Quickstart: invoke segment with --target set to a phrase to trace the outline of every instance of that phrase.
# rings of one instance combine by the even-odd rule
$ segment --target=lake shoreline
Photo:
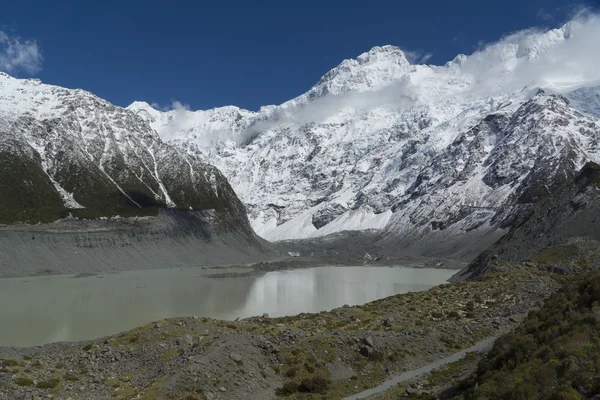
[[[15,278],[0,281],[0,325],[5,327],[0,333],[0,344],[22,346],[38,345],[55,342],[88,340],[125,331],[161,318],[173,318],[193,315],[231,321],[266,314],[275,317],[295,316],[304,313],[324,312],[346,304],[361,305],[379,299],[407,292],[422,291],[446,282],[457,270],[372,265],[368,266],[323,266],[311,268],[280,269],[249,274],[242,268],[228,268],[227,277],[217,276],[219,268],[204,267],[122,272],[113,274],[74,276],[70,275]]]
[[[491,274],[463,282],[439,285],[425,291],[395,295],[358,306],[344,306],[324,312],[275,318],[262,316],[230,321],[199,317],[170,318],[153,322],[123,333],[84,342],[66,342],[26,348],[0,347],[0,361],[8,365],[0,373],[0,397],[19,398],[25,393],[47,397],[51,390],[54,395],[100,399],[127,394],[126,398],[164,398],[168,396],[240,400],[249,398],[276,399],[275,390],[290,382],[294,385],[321,374],[328,380],[327,399],[340,399],[378,385],[403,372],[417,369],[506,331],[522,320],[529,310],[539,306],[557,286],[553,279],[544,275],[516,271],[512,273]],[[17,377],[31,380],[33,386],[42,382],[57,382],[54,390],[16,384]]]

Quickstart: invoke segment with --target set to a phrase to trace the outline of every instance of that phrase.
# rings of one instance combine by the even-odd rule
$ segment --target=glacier
[[[391,236],[422,237],[440,228],[461,235],[476,229],[502,229],[503,223],[516,208],[527,184],[534,182],[549,186],[553,181],[581,167],[585,159],[597,160],[600,77],[600,53],[594,50],[600,37],[600,21],[597,15],[582,15],[558,28],[546,31],[531,29],[511,34],[469,55],[460,55],[443,65],[412,65],[398,46],[378,46],[333,68],[305,93],[282,104],[266,106],[255,112],[231,106],[199,111],[177,107],[169,111],[158,111],[142,101],[128,106],[150,124],[165,141],[220,168],[246,206],[254,230],[269,241],[315,237],[346,230],[379,229]],[[523,131],[519,124],[530,127]]]

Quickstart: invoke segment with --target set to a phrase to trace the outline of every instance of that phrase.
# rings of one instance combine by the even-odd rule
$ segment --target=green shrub
[[[297,392],[298,390],[298,386],[292,382],[287,382],[280,388],[276,389],[276,395],[281,396],[288,396]]]
[[[477,399],[512,399],[577,400],[585,398],[592,398],[600,394],[600,324],[594,310],[600,296],[600,272],[588,276],[566,281],[560,290],[548,298],[540,310],[530,312],[527,317],[514,332],[508,333],[498,338],[489,353],[480,361],[476,375],[456,385],[460,397],[468,400]]]
[[[325,393],[329,388],[331,382],[329,378],[323,373],[319,373],[311,377],[303,379],[298,387],[298,391],[304,393]]]
[[[304,363],[304,367],[306,371],[310,373],[314,373],[315,371],[315,367],[312,365],[308,363]]]
[[[20,377],[16,379],[15,383],[19,386],[33,386],[34,384],[34,383],[31,379],[23,377]]]
[[[466,303],[465,307],[466,311],[471,312],[473,312],[475,307],[474,302],[472,301],[470,301]]]
[[[73,373],[65,373],[67,374],[63,375],[63,379],[67,381],[79,381],[79,376]]]
[[[1,365],[4,367],[12,367],[17,366],[19,365],[18,361],[17,361],[13,359],[4,359],[3,361],[2,359]]]
[[[55,378],[44,381],[42,381],[37,383],[36,386],[37,388],[44,389],[52,389],[56,387],[57,387],[60,382],[60,380]]]

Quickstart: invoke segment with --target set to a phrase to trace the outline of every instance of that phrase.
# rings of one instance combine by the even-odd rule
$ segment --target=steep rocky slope
[[[598,39],[600,22],[595,18],[574,21],[548,32],[528,31],[509,36],[469,56],[460,55],[443,66],[410,64],[402,50],[392,46],[376,47],[354,59],[345,60],[323,76],[307,93],[278,106],[267,106],[256,112],[227,107],[195,112],[180,107],[164,113],[153,109],[147,104],[139,101],[128,107],[147,121],[166,140],[188,153],[207,159],[221,169],[247,207],[253,228],[263,237],[276,240],[321,236],[344,230],[382,229],[392,244],[421,254],[436,250],[468,258],[503,234],[509,216],[544,187],[574,174],[586,160],[598,160],[600,132],[597,111],[599,71],[591,66],[596,56],[585,51],[590,41]],[[471,249],[459,250],[468,242],[474,243]]]
[[[573,268],[586,267],[598,268],[600,264],[600,251],[598,245],[600,234],[598,223],[600,216],[600,165],[589,161],[578,174],[569,181],[553,187],[550,194],[544,196],[537,204],[521,213],[509,232],[488,249],[482,253],[466,268],[453,278],[457,280],[479,275],[506,262],[518,262],[529,259],[528,263],[551,269],[568,271]]]
[[[228,259],[226,248],[246,246],[249,253],[257,254],[267,248],[266,243],[256,237],[249,224],[245,209],[223,175],[214,167],[165,143],[147,123],[133,112],[123,109],[82,90],[71,90],[44,84],[37,80],[19,80],[0,72],[0,224],[8,224],[0,230],[0,262],[2,273],[17,274],[43,269],[59,272],[72,271],[75,265],[105,265],[109,259],[117,263],[111,268],[122,269],[116,265],[128,264],[130,268],[157,267],[203,259],[202,255],[210,251],[208,244],[217,242],[219,237],[229,237],[230,244],[219,249],[223,257],[208,257],[212,262],[242,262],[244,251]],[[198,239],[187,244],[196,252],[162,252],[163,257],[150,257],[153,251],[146,252],[141,248],[122,260],[104,257],[101,249],[112,250],[137,242],[150,249],[158,250],[164,237],[180,240]],[[104,220],[112,217],[153,217],[134,223]],[[67,220],[60,224],[53,221],[69,217],[97,220],[93,222]],[[47,225],[13,226],[22,223],[51,223]],[[26,232],[39,232],[35,243],[35,236]],[[80,246],[95,250],[77,250]],[[85,252],[94,254],[86,258]]]

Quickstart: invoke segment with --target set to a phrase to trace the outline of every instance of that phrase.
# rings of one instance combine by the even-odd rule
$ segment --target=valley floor
[[[471,280],[438,286],[427,291],[394,296],[360,306],[347,306],[327,312],[280,318],[255,317],[235,322],[228,322],[196,317],[161,320],[118,335],[83,343],[60,343],[26,349],[0,348],[0,399],[71,398],[98,399],[272,399],[277,397],[298,398],[340,399],[364,391],[404,372],[422,367],[510,329],[526,316],[529,310],[539,307],[547,296],[560,286],[554,276],[536,269],[514,268],[499,272],[491,272]]]

